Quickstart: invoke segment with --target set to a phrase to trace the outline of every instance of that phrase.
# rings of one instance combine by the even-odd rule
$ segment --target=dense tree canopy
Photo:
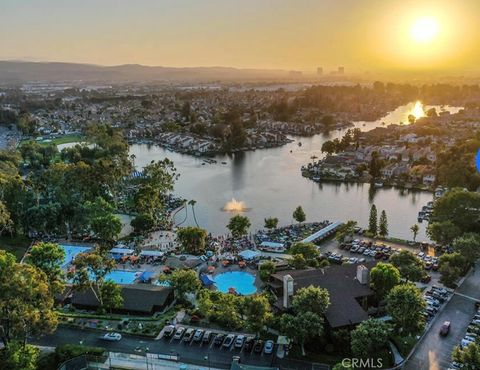
[[[387,311],[392,318],[393,322],[400,331],[404,331],[408,333],[416,333],[424,327],[424,321],[423,314],[426,304],[418,288],[414,285],[410,283],[394,286],[387,296]]]
[[[180,243],[182,247],[184,252],[195,255],[201,255],[205,253],[206,241],[207,235],[207,231],[201,228],[195,227],[182,227],[177,230],[177,238]]]
[[[26,343],[27,338],[32,335],[38,335],[50,333],[55,330],[57,323],[57,315],[54,310],[54,300],[52,292],[49,287],[49,283],[47,277],[44,272],[29,264],[24,264],[16,263],[14,256],[0,249],[0,338],[5,346],[16,339]]]
[[[383,298],[389,293],[392,288],[400,283],[400,273],[398,269],[394,266],[388,263],[379,263],[371,269],[370,274],[370,279],[372,287],[376,292],[378,297]]]

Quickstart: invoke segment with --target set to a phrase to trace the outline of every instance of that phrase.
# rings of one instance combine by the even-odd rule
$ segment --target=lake
[[[215,234],[225,234],[228,221],[235,213],[223,211],[224,206],[233,198],[244,203],[247,210],[243,213],[250,218],[252,224],[251,231],[262,228],[266,217],[278,217],[282,226],[293,222],[292,215],[294,209],[299,205],[303,207],[307,216],[307,221],[320,221],[324,220],[337,221],[355,220],[363,227],[368,224],[369,211],[372,203],[376,205],[379,213],[385,209],[388,217],[390,236],[411,239],[410,227],[417,222],[417,215],[422,206],[432,199],[432,194],[428,192],[403,190],[392,188],[372,189],[369,184],[317,183],[302,177],[300,167],[311,161],[312,155],[322,158],[321,147],[324,141],[343,136],[345,130],[336,130],[326,134],[322,134],[307,138],[294,137],[294,142],[278,148],[258,150],[230,155],[220,155],[215,157],[217,164],[203,164],[202,159],[169,151],[158,146],[135,144],[131,146],[131,153],[136,155],[135,163],[138,168],[142,168],[152,160],[158,160],[167,157],[172,160],[181,176],[175,186],[175,193],[183,198],[196,200],[196,218],[200,226]],[[398,108],[384,117],[374,122],[356,122],[355,126],[365,131],[386,124],[408,122],[407,116],[412,113],[419,114],[419,103],[414,102]],[[181,225],[195,225],[190,207],[188,213],[181,211],[175,218],[176,223],[180,223],[186,219]],[[417,240],[427,240],[424,222],[421,226]],[[455,113],[462,108],[454,107],[444,107],[445,110]]]

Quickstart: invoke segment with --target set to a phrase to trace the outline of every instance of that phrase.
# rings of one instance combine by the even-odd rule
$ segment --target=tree
[[[101,287],[102,292],[101,292],[103,300],[103,305],[102,309],[108,310],[110,312],[116,308],[121,308],[123,304],[122,287],[111,280],[107,280]]]
[[[36,347],[31,345],[25,345],[18,341],[13,341],[8,344],[0,355],[0,361],[1,365],[0,368],[3,370],[37,370],[37,362],[40,354],[40,350]]]
[[[132,220],[130,224],[134,229],[135,232],[140,233],[147,232],[151,230],[155,225],[155,221],[153,217],[149,214],[139,214],[133,219]]]
[[[458,346],[455,347],[452,354],[452,358],[455,362],[459,363],[462,369],[469,370],[476,370],[480,369],[480,344],[476,343],[471,343],[467,346],[462,348]]]
[[[470,264],[468,260],[458,252],[449,254],[445,254],[440,257],[439,262],[440,282],[449,287],[454,287],[455,282],[462,276],[466,273]]]
[[[301,254],[294,254],[290,260],[289,259],[289,263],[293,268],[298,269],[303,269],[307,266],[307,262],[303,255]]]
[[[415,224],[411,226],[410,229],[413,235],[413,241],[416,242],[416,238],[418,234],[419,230],[419,225],[417,224]]]
[[[388,223],[387,216],[385,210],[382,210],[379,221],[379,235],[383,237],[387,236],[388,234]]]
[[[276,218],[270,217],[272,218],[266,218],[264,221],[264,227],[269,230],[274,229],[277,227],[279,220],[280,219]]]
[[[311,243],[307,243],[299,242],[291,246],[289,252],[293,255],[299,254],[303,256],[306,260],[311,260],[317,258],[320,254],[318,248],[315,244]]]
[[[205,252],[207,234],[206,230],[196,227],[185,227],[177,229],[177,238],[181,245],[185,253],[196,255],[203,255]]]
[[[344,364],[342,363],[338,363],[334,366],[332,370],[353,370],[353,369],[349,364],[348,366],[348,362]]]
[[[101,197],[97,197],[94,202],[87,202],[85,206],[87,211],[91,229],[96,236],[103,241],[108,242],[114,241],[120,233],[122,229],[122,224],[120,219],[113,214],[114,208],[111,204]]]
[[[336,233],[336,240],[341,243],[345,241],[348,236],[350,238],[354,236],[355,229],[357,226],[357,222],[355,221],[350,220],[345,223],[339,227]]]
[[[351,341],[351,348],[354,356],[360,358],[375,358],[379,351],[380,351],[386,347],[388,343],[388,339],[390,335],[390,327],[386,322],[376,319],[371,318],[364,321],[357,326],[351,333],[352,340]]]
[[[227,226],[231,233],[234,238],[239,238],[247,234],[247,230],[251,225],[250,221],[246,216],[238,215],[234,215],[230,220]]]
[[[243,313],[246,318],[247,327],[258,335],[272,316],[270,304],[266,296],[264,295],[254,295],[252,296],[245,296],[243,304]]]
[[[387,263],[379,263],[371,269],[370,275],[370,279],[372,287],[375,291],[380,299],[384,298],[388,294],[392,288],[400,283],[400,272],[396,267],[391,264]]]
[[[306,220],[306,216],[304,211],[302,207],[300,206],[298,206],[294,211],[292,216],[300,224]]]
[[[370,162],[369,167],[369,173],[372,177],[374,179],[380,177],[381,173],[380,171],[383,165],[383,163],[379,156],[378,152],[374,151],[372,153]]]
[[[480,228],[480,219],[478,216],[478,209],[480,209],[480,193],[473,192],[469,192],[457,188],[449,191],[442,197],[437,200],[434,205],[432,219],[435,222],[451,221],[456,226],[460,229],[461,233],[472,232],[477,232]]]
[[[424,268],[423,262],[412,253],[406,250],[402,250],[400,253],[392,255],[390,259],[391,264],[396,267],[399,271],[401,276],[408,281],[418,281],[422,278],[423,274]]]
[[[473,265],[480,256],[480,235],[476,233],[467,233],[460,237],[455,239],[453,242],[453,247],[455,251],[456,251],[466,259],[468,264]]]
[[[376,204],[372,204],[370,211],[369,222],[369,228],[368,230],[371,235],[376,237],[378,229],[377,226],[377,209],[375,205]]]
[[[322,288],[316,287],[311,285],[304,288],[299,289],[295,294],[292,301],[292,307],[295,312],[300,312],[307,311],[315,313],[316,315],[323,316],[326,312],[330,303],[329,294],[327,290]]]
[[[1,314],[0,327],[0,338],[6,348],[13,340],[19,340],[25,344],[29,336],[47,334],[53,332],[57,325],[57,315],[54,309],[54,300],[45,273],[34,266],[27,264],[15,263],[15,256],[0,249],[0,310]]]
[[[58,245],[54,243],[41,242],[31,247],[27,256],[26,262],[36,267],[46,274],[52,294],[57,294],[61,293],[64,287],[64,277],[61,267],[65,257],[65,250]]]
[[[411,282],[406,284],[398,285],[391,289],[390,293],[387,296],[387,303],[386,310],[399,330],[401,332],[416,333],[424,327],[424,321],[423,312],[426,306],[425,300],[423,298],[419,289],[414,286]]]
[[[275,263],[271,261],[266,261],[262,263],[261,262],[259,269],[259,274],[262,281],[269,281],[271,276],[271,275],[275,273],[276,267]]]
[[[195,208],[196,202],[197,204],[196,200],[191,199],[193,200],[188,201],[188,205],[190,205],[192,209],[192,212],[195,223],[197,227],[199,227],[196,217]]]
[[[427,229],[427,233],[430,238],[440,244],[445,245],[452,243],[455,238],[461,236],[462,232],[461,228],[456,225],[450,220],[446,220],[444,221],[437,221],[429,223]]]
[[[280,321],[281,332],[298,344],[300,345],[303,357],[306,355],[304,346],[306,342],[316,337],[320,337],[323,333],[323,329],[324,325],[323,318],[312,312],[305,311],[295,314],[297,315],[285,314],[282,315]]]
[[[5,203],[0,200],[0,237],[6,231],[12,231],[13,227],[13,220],[11,219],[11,215]]]
[[[193,293],[200,289],[201,285],[195,270],[176,270],[168,276],[163,275],[159,276],[161,281],[169,281],[175,290],[179,299],[184,300],[187,293]]]
[[[99,250],[91,252],[78,254],[72,263],[74,268],[68,274],[72,281],[73,288],[82,291],[90,289],[97,300],[101,309],[105,309],[103,292],[105,293],[103,286],[107,284],[106,275],[112,271],[116,264],[114,260],[108,257],[106,253]]]

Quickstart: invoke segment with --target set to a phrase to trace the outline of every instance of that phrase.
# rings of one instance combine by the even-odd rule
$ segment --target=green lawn
[[[52,139],[49,142],[41,141],[38,142],[39,144],[44,146],[52,144],[58,145],[76,142],[80,142],[84,141],[85,138],[81,135],[71,134],[73,135],[66,135]],[[21,144],[27,142],[32,140],[25,140],[20,143],[20,146]]]
[[[30,244],[30,240],[26,237],[22,236],[12,237],[4,236],[0,236],[0,249],[4,250],[15,255],[18,262],[22,258],[28,248]]]
[[[418,339],[414,336],[407,336],[393,335],[391,339],[397,347],[403,357],[406,357],[410,352],[417,341]]]

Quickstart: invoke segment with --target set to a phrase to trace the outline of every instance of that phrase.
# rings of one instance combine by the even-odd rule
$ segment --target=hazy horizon
[[[445,1],[418,1],[370,0],[361,2],[353,0],[325,0],[321,1],[299,0],[294,3],[286,0],[245,1],[143,0],[136,1],[116,0],[69,2],[57,0],[31,0],[21,1],[5,0],[0,5],[0,32],[8,36],[0,39],[0,60],[12,60],[77,63],[110,66],[129,64],[172,67],[227,67],[245,69],[271,69],[313,71],[322,66],[326,73],[344,65],[348,72],[429,72],[460,73],[477,71],[480,58],[480,29],[477,25],[480,18],[480,2],[473,0],[459,2]],[[412,36],[412,28],[417,20],[427,17],[435,20],[435,34],[427,40],[423,38],[430,30],[421,30],[420,37]]]

